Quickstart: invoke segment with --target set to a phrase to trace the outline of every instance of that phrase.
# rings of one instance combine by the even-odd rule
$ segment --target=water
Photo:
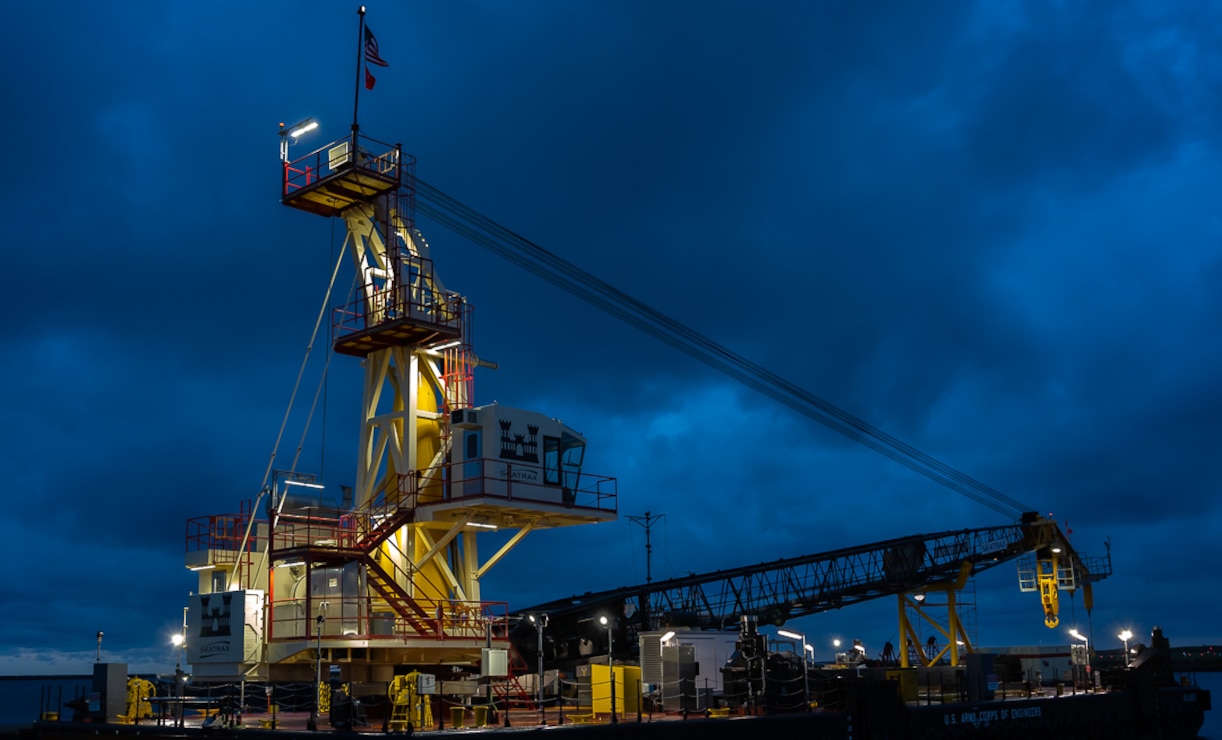
[[[0,729],[27,726],[39,718],[40,696],[44,701],[48,691],[50,698],[50,711],[56,711],[60,701],[65,703],[82,694],[87,694],[92,688],[92,675],[73,676],[0,676]]]
[[[1198,737],[1208,740],[1222,740],[1222,673],[1211,672],[1196,674],[1196,682],[1201,688],[1208,689],[1211,693],[1211,699],[1213,707],[1206,715],[1204,724]]]
[[[62,696],[63,703],[91,690],[92,677],[88,675],[76,676],[0,676],[0,729],[27,726],[39,718],[40,696],[49,691],[53,712]],[[1215,708],[1206,713],[1206,719],[1200,734],[1201,740],[1222,740],[1222,673],[1200,673],[1195,675],[1198,685],[1210,691]]]

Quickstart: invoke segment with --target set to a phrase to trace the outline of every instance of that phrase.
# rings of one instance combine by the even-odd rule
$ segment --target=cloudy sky
[[[1222,413],[1222,222],[1216,196],[1222,188],[1222,12],[1210,5],[1150,3],[569,2],[373,3],[366,18],[389,65],[359,104],[362,132],[416,154],[421,179],[704,335],[1069,527],[1079,550],[1101,556],[1110,539],[1115,574],[1097,586],[1090,624],[1101,648],[1123,627],[1142,635],[1159,624],[1176,644],[1218,642]],[[3,175],[5,321],[0,325],[1,557],[9,566],[0,648],[0,674],[88,671],[102,629],[105,656],[144,671],[173,665],[169,642],[194,579],[182,566],[187,518],[233,511],[258,493],[343,233],[343,224],[279,206],[278,124],[313,116],[323,123],[310,148],[345,135],[352,118],[357,6],[333,2],[68,2],[0,5]],[[618,477],[621,515],[665,514],[653,530],[655,579],[926,533],[1013,521],[904,469],[628,327],[438,226],[422,221],[440,276],[474,304],[476,352],[501,366],[477,375],[476,397],[556,415],[588,436],[587,471]],[[626,521],[532,535],[484,581],[485,597],[519,606],[645,580],[644,529]],[[353,482],[360,375],[356,360],[340,356],[331,365],[324,413],[303,444],[302,465],[335,486]],[[1014,568],[1001,566],[975,581],[979,644],[1059,644],[1069,639],[1044,627],[1037,595],[1019,593]],[[802,620],[816,645],[835,636],[896,641],[893,601]],[[1062,627],[1089,624],[1080,596],[1062,601]],[[291,418],[280,460],[291,458],[305,418]],[[311,395],[326,357],[312,356],[304,386]]]

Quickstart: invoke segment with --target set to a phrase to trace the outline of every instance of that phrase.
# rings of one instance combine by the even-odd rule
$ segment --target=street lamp
[[[175,695],[178,700],[178,704],[176,716],[178,726],[182,726],[184,720],[183,691],[184,693],[185,674],[181,668],[181,663],[180,659],[185,651],[185,633],[176,633],[171,636],[171,643],[175,650],[176,659],[175,676]]]
[[[541,724],[546,724],[546,718],[544,700],[544,644],[543,631],[548,623],[548,615],[544,614],[537,618],[533,614],[528,616],[529,620],[536,628],[538,635],[538,702],[540,710],[540,718]]]
[[[1082,641],[1084,644],[1083,648],[1086,656],[1085,670],[1087,675],[1087,687],[1089,691],[1093,679],[1091,668],[1090,658],[1089,641],[1087,637],[1083,635],[1076,629],[1070,629],[1069,634],[1074,638]]]
[[[608,634],[608,665],[610,677],[610,685],[611,723],[617,723],[616,708],[616,684],[614,671],[612,654],[613,636],[612,632],[613,626],[613,621],[604,615],[599,617],[599,620],[602,625],[606,626]]]
[[[1118,638],[1122,640],[1124,644],[1124,652],[1125,666],[1128,667],[1130,663],[1129,654],[1128,641],[1133,637],[1133,633],[1127,629],[1118,634]]]
[[[314,693],[314,699],[311,714],[307,722],[307,729],[314,732],[317,728],[317,722],[319,715],[321,692],[321,636],[326,619],[325,613],[319,613],[316,618],[316,671]],[[322,607],[325,609],[325,602]]]
[[[813,657],[813,648],[807,642],[804,634],[782,630],[778,630],[778,635],[791,639],[799,640],[802,647],[802,658],[804,690],[804,711],[809,711],[810,705],[809,680],[809,666],[806,660],[806,652],[809,649]]]

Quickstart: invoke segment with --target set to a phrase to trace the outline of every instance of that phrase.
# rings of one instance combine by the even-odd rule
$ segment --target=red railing
[[[373,174],[384,179],[402,184],[404,175],[410,177],[414,169],[415,159],[410,155],[403,155],[400,148],[362,135],[357,135],[335,140],[297,159],[283,164],[282,196],[287,196],[311,186],[329,175],[351,169],[355,160],[357,169]]]
[[[504,602],[463,601],[448,599],[415,599],[429,614],[426,631],[419,630],[409,620],[389,609],[379,598],[354,596],[339,598],[293,598],[270,601],[272,625],[270,637],[271,641],[291,641],[305,639],[350,639],[400,641],[408,639],[423,639],[482,642],[490,632],[494,639],[505,639],[508,628],[508,605]],[[326,615],[321,625],[317,619],[319,614]]]
[[[570,508],[612,513],[617,512],[617,482],[615,478],[561,469],[549,469],[541,465],[490,458],[480,458],[461,462],[448,463],[424,471],[424,480],[436,479],[428,475],[430,471],[439,471],[448,485],[444,486],[444,501],[459,501],[477,498],[492,498],[506,501],[557,504]],[[415,482],[412,476],[404,476],[407,493],[413,492]],[[421,503],[427,502],[427,497],[421,497]]]
[[[436,290],[432,287],[431,264],[427,264],[430,285],[425,286],[404,284],[385,289],[375,285],[362,285],[357,293],[358,297],[344,307],[335,309],[333,313],[333,341],[354,333],[366,331],[386,323],[403,321],[442,332],[447,336],[461,336],[465,306],[463,298],[453,292]],[[430,263],[425,258],[408,258],[407,263]]]
[[[270,536],[272,553],[304,548],[322,548],[355,552],[368,552],[388,535],[410,521],[415,507],[439,503],[494,499],[510,504],[514,502],[559,505],[568,509],[610,513],[617,512],[617,480],[611,477],[560,470],[547,470],[543,466],[488,458],[482,458],[458,463],[448,463],[400,476],[398,495],[377,498],[350,512],[316,509],[302,509],[280,514]]]
[[[205,516],[188,519],[186,525],[186,553],[211,551],[213,563],[236,563],[243,538],[250,523],[250,515],[243,513]],[[262,549],[262,543],[257,538],[257,526],[252,530],[245,552],[256,552]]]

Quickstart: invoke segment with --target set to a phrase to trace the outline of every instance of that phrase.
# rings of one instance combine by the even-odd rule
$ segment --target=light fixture
[[[185,638],[183,634],[179,633],[174,633],[176,634],[171,635],[171,644],[175,647],[181,646],[184,642]]]
[[[323,489],[326,487],[322,484],[318,483],[294,480],[284,480],[284,486],[296,486],[314,489]]]
[[[1130,629],[1126,629],[1118,635],[1118,638],[1122,640],[1124,644],[1124,651],[1125,665],[1127,668],[1130,664],[1130,656],[1128,642],[1133,636],[1133,634]]]
[[[299,561],[283,562],[275,567],[296,567],[301,566],[305,564],[304,559]]]
[[[288,149],[290,145],[290,138],[294,144],[298,138],[303,135],[318,128],[319,124],[311,116],[298,123],[290,127],[286,127],[281,121],[279,131],[280,141],[280,156],[282,162],[288,163]]]
[[[191,571],[197,572],[207,570],[213,569],[217,566],[210,564],[205,565],[193,566],[187,568]]]
[[[477,522],[469,521],[466,523],[468,526],[492,530],[496,530],[498,526],[494,524],[483,523]]]
[[[305,134],[318,128],[319,123],[311,118],[309,118],[299,124],[288,133],[288,136],[295,139]]]
[[[676,635],[676,631],[670,630],[663,634],[660,638],[660,643],[666,643]]]
[[[451,348],[459,346],[462,344],[462,340],[456,340],[432,348],[433,351],[440,351]]]

